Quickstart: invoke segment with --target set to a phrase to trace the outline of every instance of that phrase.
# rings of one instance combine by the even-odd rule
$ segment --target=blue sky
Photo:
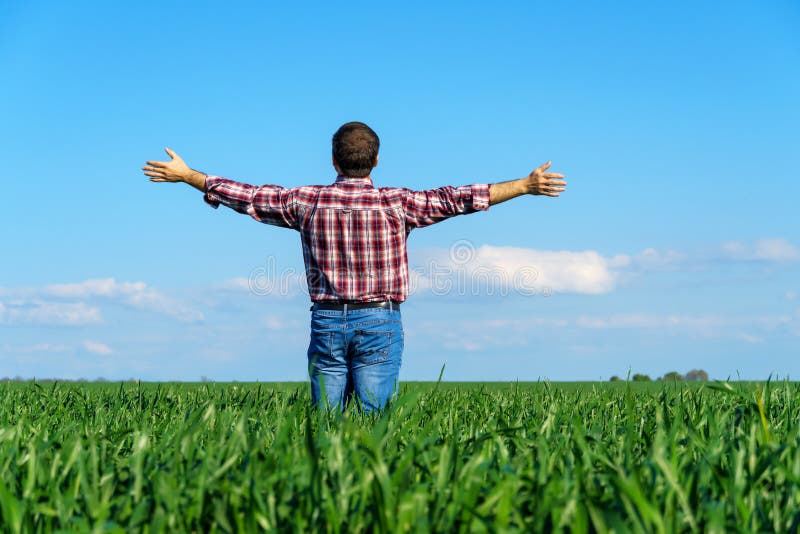
[[[582,3],[305,3],[184,3],[6,2],[0,5],[0,155],[4,165],[0,283],[0,376],[171,379],[304,380],[309,312],[301,286],[280,294],[252,291],[260,272],[297,273],[303,268],[298,236],[293,231],[265,226],[224,208],[212,211],[189,186],[149,183],[139,170],[145,159],[164,159],[163,146],[170,146],[195,168],[242,181],[292,186],[333,181],[329,136],[346,120],[364,120],[382,136],[380,166],[372,173],[375,184],[423,188],[518,179],[549,159],[570,183],[562,198],[525,197],[410,234],[410,262],[419,274],[417,288],[402,310],[407,334],[402,379],[435,379],[443,363],[449,380],[594,380],[629,371],[660,374],[703,367],[715,378],[800,377],[800,213],[797,209],[800,111],[800,6],[787,0],[758,2]],[[536,270],[527,295],[507,281],[475,290],[465,285],[446,294],[431,287],[431,261],[470,281],[481,268],[509,274]],[[467,250],[469,262],[452,261],[453,246]]]

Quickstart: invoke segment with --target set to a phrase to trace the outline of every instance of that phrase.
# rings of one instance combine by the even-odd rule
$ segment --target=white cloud
[[[103,321],[99,309],[81,302],[75,303],[51,302],[36,299],[31,301],[12,301],[4,304],[0,302],[0,324],[10,324],[55,325],[74,326],[98,323]]]
[[[785,295],[785,299],[790,301],[794,301],[798,298],[798,294],[794,291],[788,291]]]
[[[622,254],[608,259],[595,251],[545,251],[527,248],[485,245],[476,248],[466,241],[455,242],[450,249],[429,249],[425,251],[425,257],[411,266],[412,289],[437,294],[506,294],[514,292],[527,295],[556,292],[590,294],[601,294],[614,290],[616,278],[613,268],[627,265],[630,259]]]
[[[113,350],[107,345],[103,343],[90,341],[83,341],[83,347],[88,351],[94,354],[101,355],[109,355],[113,353]]]
[[[553,291],[561,292],[593,294],[606,293],[614,289],[615,277],[609,267],[609,260],[594,251],[573,252],[569,251],[541,251],[530,249],[507,247],[496,247],[485,245],[478,249],[476,259],[477,264],[509,273],[511,279],[528,269],[531,274],[531,280],[535,286],[544,290],[548,288]]]

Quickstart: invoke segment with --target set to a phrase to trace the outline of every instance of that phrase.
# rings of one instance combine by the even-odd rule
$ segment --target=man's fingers
[[[564,175],[559,173],[545,173],[543,176],[546,178],[550,179],[551,178],[564,178]]]
[[[141,169],[145,171],[160,172],[165,172],[166,169],[164,167],[150,166],[145,166]]]
[[[147,176],[156,177],[165,177],[164,173],[157,172],[153,171],[146,171],[143,173]]]
[[[163,178],[157,178],[153,177],[155,178],[150,178],[150,181],[153,182],[167,182],[169,181]]]
[[[560,185],[564,186],[566,185],[566,181],[562,180],[554,179],[550,179],[547,181],[547,185]]]
[[[169,164],[167,162],[153,161],[146,161],[147,164],[151,166],[158,167],[165,167]]]
[[[174,151],[167,147],[165,147],[165,151],[171,158],[176,159],[174,158],[179,158],[177,154]]]
[[[552,162],[550,161],[548,161],[548,162],[538,168],[537,171],[543,172],[544,171],[551,167]]]

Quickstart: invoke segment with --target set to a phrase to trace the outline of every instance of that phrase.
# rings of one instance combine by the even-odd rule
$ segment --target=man
[[[307,353],[313,403],[341,406],[352,396],[356,397],[365,411],[384,407],[396,392],[403,348],[403,332],[399,305],[408,295],[407,235],[414,229],[424,227],[457,215],[471,213],[525,194],[558,197],[567,185],[561,174],[549,173],[550,161],[524,178],[496,184],[481,184],[416,191],[404,188],[372,186],[371,171],[378,163],[379,139],[373,130],[362,122],[350,122],[340,127],[332,138],[332,162],[338,176],[333,184],[287,188],[276,185],[251,186],[193,170],[172,150],[166,149],[170,162],[148,161],[143,172],[154,182],[184,182],[205,193],[205,201],[215,208],[221,203],[260,222],[295,229],[300,233],[309,292],[312,301],[311,336]]]

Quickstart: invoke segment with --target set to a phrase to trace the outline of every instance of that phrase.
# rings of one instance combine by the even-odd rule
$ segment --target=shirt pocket
[[[405,233],[405,224],[401,209],[397,208],[398,209],[385,209],[381,210],[383,217],[385,231],[389,234],[394,235],[400,234],[401,232]]]

